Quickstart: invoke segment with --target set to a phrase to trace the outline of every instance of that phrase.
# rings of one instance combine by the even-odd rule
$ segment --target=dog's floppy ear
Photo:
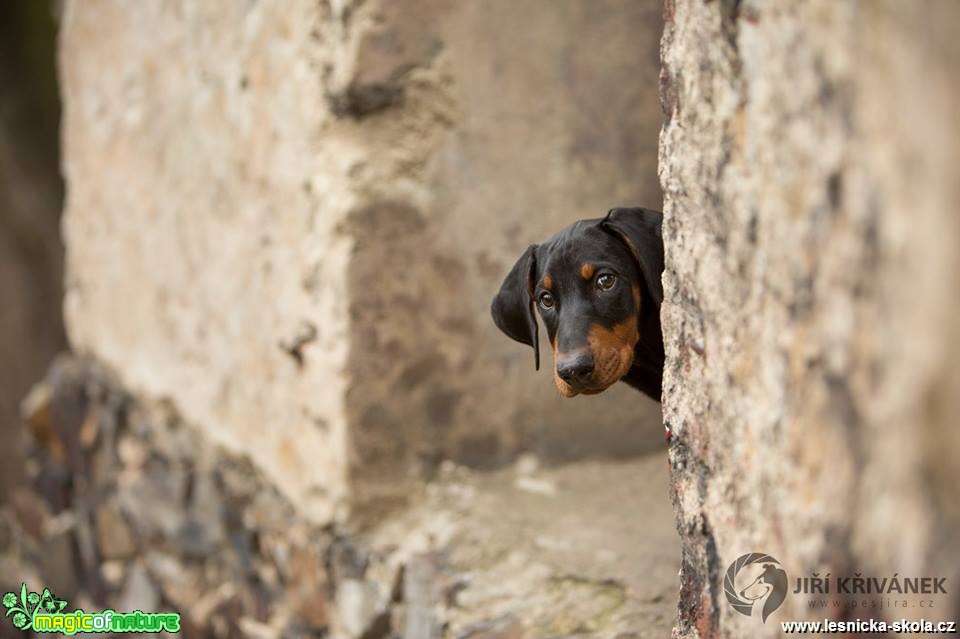
[[[536,269],[536,253],[537,245],[531,245],[524,252],[504,280],[498,293],[491,304],[491,313],[494,321],[498,328],[514,340],[532,346],[535,354],[535,367],[539,371],[538,325],[534,311],[534,285]]]
[[[661,231],[662,213],[642,208],[612,208],[600,223],[601,228],[614,235],[627,246],[639,266],[648,291],[658,307],[663,302],[663,292],[661,277],[664,267],[664,257]]]

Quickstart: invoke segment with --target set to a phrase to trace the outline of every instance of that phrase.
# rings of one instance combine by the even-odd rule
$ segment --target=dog
[[[786,571],[772,564],[764,564],[762,573],[753,582],[739,592],[740,599],[752,603],[751,616],[759,616],[764,623],[769,615],[778,608],[785,599],[788,585]]]
[[[492,302],[491,313],[496,326],[513,340],[533,347],[536,367],[539,371],[539,331],[534,309],[539,314],[553,348],[554,381],[562,397],[598,394],[620,380],[659,402],[661,398],[664,351],[659,312],[663,297],[661,277],[664,266],[661,212],[640,208],[613,208],[605,217],[577,221],[545,242],[529,246],[513,266]]]

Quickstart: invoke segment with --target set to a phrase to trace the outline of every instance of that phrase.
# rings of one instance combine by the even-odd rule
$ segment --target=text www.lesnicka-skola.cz
[[[917,621],[909,621],[905,619],[893,622],[880,621],[872,619],[867,620],[837,621],[826,619],[822,621],[811,622],[789,621],[780,622],[782,630],[785,634],[804,633],[820,633],[827,634],[860,633],[864,634],[875,633],[881,634],[890,633],[917,634],[958,634],[957,623],[952,621],[933,622],[921,619]]]

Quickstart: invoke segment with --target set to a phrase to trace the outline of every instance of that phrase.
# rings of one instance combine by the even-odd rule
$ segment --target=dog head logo
[[[785,599],[787,590],[787,577],[778,560],[764,553],[750,553],[741,556],[732,563],[726,572],[724,580],[724,592],[731,606],[738,612],[746,616],[759,617],[764,624],[769,615],[777,609]]]

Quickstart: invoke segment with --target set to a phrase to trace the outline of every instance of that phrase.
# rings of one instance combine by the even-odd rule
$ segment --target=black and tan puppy
[[[598,393],[621,380],[660,402],[664,353],[659,315],[662,298],[663,251],[660,212],[639,208],[614,208],[603,218],[578,221],[542,244],[529,246],[513,267],[493,301],[491,311],[496,325],[511,338],[534,348],[536,366],[539,370],[538,326],[533,307],[537,308],[553,347],[555,384],[563,396]]]

